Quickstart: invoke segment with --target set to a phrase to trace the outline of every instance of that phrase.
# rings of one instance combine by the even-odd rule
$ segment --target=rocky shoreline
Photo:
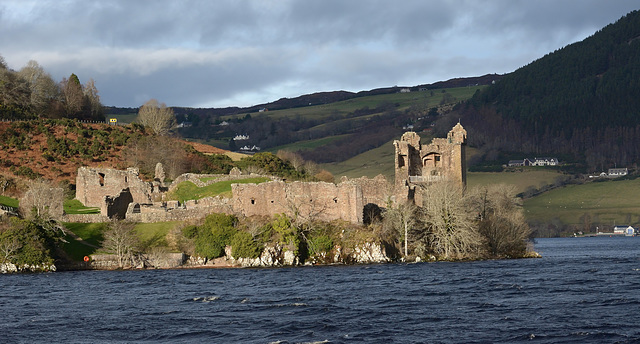
[[[0,273],[43,272],[93,270],[148,269],[183,269],[206,268],[262,268],[329,265],[371,264],[386,263],[394,261],[387,254],[383,244],[367,242],[348,251],[337,247],[334,254],[310,257],[305,262],[301,262],[298,256],[281,245],[266,246],[258,258],[233,258],[231,254],[231,247],[227,246],[225,250],[225,256],[213,259],[191,256],[184,253],[167,253],[138,255],[129,260],[124,266],[120,266],[118,256],[110,254],[95,254],[88,257],[88,261],[80,262],[64,262],[57,265],[43,266],[37,265],[19,267],[10,263],[0,265]]]

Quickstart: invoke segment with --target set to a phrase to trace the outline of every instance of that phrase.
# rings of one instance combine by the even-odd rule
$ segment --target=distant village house
[[[508,164],[509,167],[530,166],[555,166],[559,165],[558,159],[554,157],[550,157],[536,158],[538,157],[531,159],[527,158],[520,160],[510,160]]]
[[[626,168],[612,168],[608,170],[608,177],[613,178],[615,178],[625,176],[628,174],[628,169]]]

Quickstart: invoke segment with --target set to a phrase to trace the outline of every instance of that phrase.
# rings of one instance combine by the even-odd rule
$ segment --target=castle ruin
[[[81,215],[70,222],[93,222],[115,217],[140,222],[156,222],[202,218],[213,212],[220,212],[242,216],[269,216],[282,213],[304,219],[329,221],[339,219],[358,224],[366,222],[368,210],[385,208],[391,203],[409,201],[421,204],[420,196],[416,194],[416,188],[421,185],[447,180],[466,185],[465,149],[467,133],[459,123],[448,133],[447,138],[435,138],[430,144],[422,145],[419,135],[414,132],[406,132],[400,140],[394,141],[395,151],[395,179],[392,185],[383,177],[349,179],[344,176],[338,184],[319,182],[285,182],[272,177],[272,181],[258,184],[232,184],[232,198],[212,197],[188,201],[181,204],[177,201],[162,201],[167,191],[161,177],[162,166],[157,166],[156,181],[146,182],[139,178],[138,169],[130,168],[125,171],[112,169],[79,167],[76,183],[76,198],[86,206],[101,208],[100,216]],[[185,174],[178,177],[168,189],[172,190],[182,181],[191,181],[199,187],[219,181],[256,177],[256,175],[242,175],[235,169],[228,175],[203,175]]]

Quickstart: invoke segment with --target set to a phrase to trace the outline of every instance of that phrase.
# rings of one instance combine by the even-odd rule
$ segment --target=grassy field
[[[555,171],[542,169],[530,169],[523,172],[502,172],[498,173],[486,172],[467,172],[467,184],[468,188],[493,184],[506,184],[515,185],[517,194],[523,192],[530,186],[537,188],[544,185],[552,184],[556,178],[563,175]]]
[[[65,227],[89,244],[87,245],[74,239],[71,235],[65,238],[67,242],[63,244],[63,249],[74,261],[82,261],[83,257],[98,253],[106,253],[95,247],[100,247],[103,239],[103,234],[107,227],[105,223],[64,223]],[[134,228],[140,240],[140,245],[142,248],[163,247],[167,246],[166,236],[170,230],[182,223],[176,220],[172,222],[148,223],[137,223]]]
[[[100,209],[96,207],[85,207],[80,201],[73,199],[75,200],[68,200],[64,201],[63,206],[65,213],[70,214],[98,214],[100,211]],[[11,207],[18,208],[19,206],[19,200],[17,199],[5,196],[0,196],[0,204]]]
[[[394,166],[395,162],[394,158],[395,150],[392,140],[377,148],[373,149],[342,162],[335,163],[321,164],[321,167],[332,173],[337,180],[342,176],[346,176],[350,178],[358,178],[364,176],[372,178],[380,174],[384,175],[389,181],[394,175]]]
[[[637,192],[640,188],[640,179],[632,180],[594,182],[581,185],[570,185],[563,188],[553,190],[527,200],[524,203],[525,214],[528,220],[537,220],[545,222],[558,219],[565,224],[581,225],[585,222],[581,218],[587,213],[593,223],[598,222],[605,226],[622,225],[640,225],[640,203],[637,199]]]
[[[348,134],[341,135],[331,136],[313,140],[301,141],[285,145],[274,147],[266,150],[267,152],[271,152],[275,153],[280,150],[298,151],[305,150],[310,150],[330,143],[343,138],[349,136]]]
[[[17,199],[6,196],[4,196],[0,195],[0,204],[6,206],[17,208],[19,206],[19,202]]]
[[[182,223],[178,221],[172,221],[170,222],[148,223],[140,223],[136,224],[135,229],[141,241],[141,246],[150,248],[153,247],[166,247],[167,245],[166,237],[170,230]]]
[[[63,203],[65,213],[70,214],[99,214],[101,210],[97,207],[87,207],[82,204],[78,199],[74,199],[72,200],[67,200]]]
[[[169,195],[169,199],[176,200],[183,202],[187,200],[195,200],[207,197],[219,196],[226,197],[231,196],[231,184],[238,183],[262,183],[270,180],[271,179],[259,177],[261,178],[254,178],[234,180],[217,182],[203,187],[197,187],[194,183],[187,181],[180,183],[176,189]]]
[[[102,223],[64,223],[65,227],[82,239],[92,245],[99,247],[101,242],[103,239],[103,233],[106,227],[106,225]],[[68,236],[64,239],[68,242],[63,244],[63,249],[74,261],[82,261],[83,257],[96,253],[97,249],[94,247],[86,245],[76,240],[72,236]]]
[[[398,110],[403,110],[415,105],[433,107],[439,105],[444,96],[443,90],[452,95],[455,102],[470,98],[476,91],[487,86],[473,86],[471,87],[465,87],[433,90],[433,95],[428,91],[404,93],[396,93],[372,96],[360,97],[334,103],[308,106],[297,108],[278,110],[274,110],[252,115],[257,117],[264,116],[275,118],[282,118],[295,116],[299,116],[316,119],[323,119],[332,115],[344,115],[353,111],[367,107],[372,109],[384,104],[399,104]],[[226,119],[245,116],[245,113],[224,118]]]

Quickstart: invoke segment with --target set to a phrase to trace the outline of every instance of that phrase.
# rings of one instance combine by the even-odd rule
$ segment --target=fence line
[[[76,121],[75,122],[90,124],[107,124],[111,125],[124,126],[132,124],[133,123],[125,123],[119,122],[113,123],[106,121],[93,121],[85,120],[73,119],[69,118],[64,120]],[[19,122],[26,122],[42,120],[59,120],[57,119],[47,119],[49,118],[43,119],[12,119],[0,118],[0,122],[8,123]]]

